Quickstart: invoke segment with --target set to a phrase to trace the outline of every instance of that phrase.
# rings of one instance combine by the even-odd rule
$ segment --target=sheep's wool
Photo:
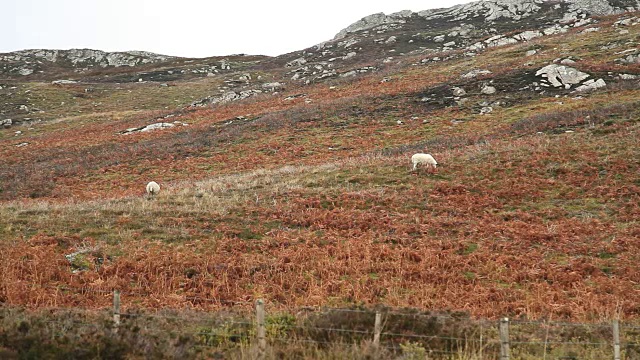
[[[147,184],[146,189],[147,193],[151,195],[156,195],[160,190],[160,186],[154,181],[152,181]]]
[[[435,169],[437,165],[436,161],[431,154],[417,153],[417,154],[412,155],[411,160],[413,164],[413,170],[417,169],[418,164],[425,164],[429,167],[433,167]]]

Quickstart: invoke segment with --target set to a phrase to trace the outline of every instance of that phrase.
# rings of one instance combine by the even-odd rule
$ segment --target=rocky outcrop
[[[103,67],[101,68],[127,66],[131,67],[146,64],[166,61],[175,58],[169,56],[161,55],[149,52],[139,51],[117,52],[106,52],[98,50],[86,49],[54,50],[32,49],[0,54],[0,72],[7,72],[11,74],[18,74],[24,76],[31,75],[47,63],[54,63],[58,66],[78,69],[94,67]]]
[[[188,124],[177,121],[172,122],[174,123],[161,122],[155,123],[141,127],[129,128],[120,132],[120,134],[126,135],[141,132],[145,132],[164,129],[173,128],[177,126],[188,126]]]
[[[220,96],[211,96],[195,102],[190,106],[199,107],[216,104],[223,104],[231,102],[245,99],[262,93],[263,91],[255,89],[249,89],[251,90],[234,91],[230,91],[226,92]]]
[[[550,87],[552,86],[556,88],[564,87],[565,89],[569,89],[576,85],[575,91],[580,92],[586,92],[595,90],[606,87],[606,82],[602,79],[588,79],[590,75],[567,65],[550,64],[540,69],[536,72],[536,76],[542,76],[541,85],[545,87]]]
[[[394,14],[386,15],[383,13],[378,13],[367,16],[356,22],[352,24],[346,28],[340,31],[334,38],[334,40],[342,39],[350,33],[373,28],[381,25],[395,23],[406,23],[405,18],[411,16],[413,12],[406,10]]]
[[[554,87],[561,87],[563,86],[568,89],[573,85],[578,84],[589,77],[590,75],[568,66],[555,64],[550,64],[538,70],[535,75],[542,77],[544,82],[549,84]]]
[[[428,20],[445,17],[449,17],[458,20],[481,17],[488,22],[497,20],[503,18],[508,18],[518,20],[522,18],[531,16],[539,10],[542,0],[489,0],[487,1],[478,1],[459,5],[446,9],[429,10],[418,12],[418,14]]]
[[[348,34],[370,29],[389,24],[404,24],[411,16],[418,16],[428,20],[445,20],[459,23],[479,20],[489,23],[506,20],[517,21],[534,17],[558,23],[562,25],[577,22],[579,27],[585,25],[591,21],[588,16],[610,15],[629,11],[640,10],[640,1],[636,0],[563,0],[551,2],[544,0],[483,0],[457,5],[449,8],[425,10],[414,13],[410,11],[405,11],[388,15],[381,13],[373,14],[363,18],[342,30],[335,36],[334,40],[345,38]],[[551,14],[546,13],[550,7],[558,12]],[[534,33],[524,34],[525,38]]]
[[[586,92],[595,90],[606,87],[606,83],[603,79],[593,80],[595,79],[591,79],[586,81],[582,85],[576,88],[576,91],[581,92]]]

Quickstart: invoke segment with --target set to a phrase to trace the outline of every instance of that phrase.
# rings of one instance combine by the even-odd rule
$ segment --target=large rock
[[[188,124],[176,121],[172,123],[162,122],[155,123],[140,127],[129,128],[119,133],[124,135],[129,134],[141,132],[147,132],[157,130],[161,130],[175,127],[179,125],[182,126],[188,126]]]
[[[497,91],[498,90],[494,87],[486,84],[482,87],[481,92],[483,94],[488,95],[495,94]]]
[[[265,83],[261,85],[262,89],[266,91],[274,92],[276,91],[280,91],[284,89],[284,85],[282,83],[276,82],[273,82],[269,83]]]
[[[467,79],[471,79],[481,75],[484,75],[491,74],[491,71],[482,69],[476,69],[462,75],[461,76],[462,78]]]
[[[458,87],[454,87],[453,86],[452,91],[453,96],[458,97],[460,97],[466,95],[466,92],[464,88]]]
[[[578,84],[589,77],[590,75],[568,66],[555,64],[551,64],[539,69],[536,73],[536,75],[546,79],[553,87],[561,87],[563,86],[568,89],[573,85]]]
[[[592,79],[585,81],[584,84],[576,88],[576,91],[580,92],[584,92],[596,90],[600,88],[606,87],[606,83],[603,79],[593,80],[595,79]]]
[[[206,106],[212,104],[223,104],[244,99],[264,92],[262,90],[254,89],[250,89],[237,92],[238,91],[230,91],[226,92],[220,96],[215,97],[211,96],[192,103],[191,106],[198,107]]]

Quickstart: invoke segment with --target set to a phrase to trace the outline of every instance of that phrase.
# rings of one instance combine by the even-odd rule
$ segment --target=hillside
[[[275,57],[244,55],[190,59],[138,52],[112,54],[91,50],[36,50],[0,55],[0,245],[0,303],[7,306],[104,308],[112,300],[99,294],[64,292],[60,288],[119,289],[133,293],[127,301],[141,308],[219,308],[263,298],[275,309],[362,304],[467,312],[474,317],[545,318],[588,321],[619,316],[636,321],[640,316],[640,222],[640,18],[638,1],[580,1],[494,0],[435,10],[370,15],[339,32],[334,39],[303,50]],[[436,173],[410,171],[410,155],[422,151],[433,154],[440,164]],[[143,186],[153,179],[163,187],[158,197],[146,199]]]

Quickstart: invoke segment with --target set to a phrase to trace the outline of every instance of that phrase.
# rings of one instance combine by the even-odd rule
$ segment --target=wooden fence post
[[[265,319],[264,304],[263,300],[259,299],[256,303],[256,331],[258,347],[258,359],[264,359],[266,352],[266,338]]]
[[[619,322],[619,320],[615,319],[617,320],[613,320],[613,330],[614,360],[621,360],[620,345]]]
[[[479,344],[480,342],[479,351],[479,358],[481,359],[485,358],[483,356],[484,343],[483,345],[483,324],[484,323],[480,322],[480,339]]]
[[[509,332],[509,319],[505,317],[500,320],[499,331],[500,335],[501,353],[500,360],[509,360],[510,356]]]
[[[118,290],[114,290],[113,295],[113,317],[114,325],[117,332],[117,329],[120,324],[120,291]]]
[[[375,317],[374,330],[373,345],[376,350],[379,348],[380,340],[382,329],[382,314],[378,311],[376,311]]]

